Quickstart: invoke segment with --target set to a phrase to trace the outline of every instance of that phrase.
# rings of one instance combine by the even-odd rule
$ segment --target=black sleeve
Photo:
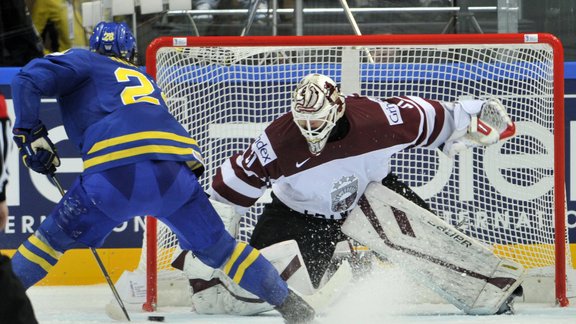
[[[0,254],[0,290],[2,293],[2,300],[0,303],[0,322],[5,323],[22,323],[33,324],[38,323],[35,317],[34,311],[29,299],[28,298],[24,287],[13,272],[11,265],[11,260],[6,256]]]

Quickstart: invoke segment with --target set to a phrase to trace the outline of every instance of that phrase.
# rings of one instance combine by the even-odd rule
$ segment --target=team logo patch
[[[264,166],[273,161],[277,159],[277,157],[268,138],[266,134],[262,134],[254,141],[251,148],[258,158],[262,166]]]
[[[333,212],[344,212],[348,210],[356,199],[358,192],[358,178],[352,174],[351,176],[345,176],[341,178],[336,182],[333,185],[331,193],[331,207]]]

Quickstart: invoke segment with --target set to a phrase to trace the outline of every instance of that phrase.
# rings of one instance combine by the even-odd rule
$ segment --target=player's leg
[[[95,207],[93,199],[88,196],[82,185],[79,177],[58,204],[42,223],[33,235],[20,245],[12,259],[14,271],[26,289],[45,277],[66,251],[72,248],[89,245],[95,247],[100,246],[105,238],[115,226],[121,223],[110,219]]]
[[[398,179],[397,175],[391,173],[382,180],[382,184],[404,198],[418,206],[434,214],[428,204],[415,192],[407,185]],[[512,306],[515,298],[523,296],[523,291],[522,286],[518,284],[517,288],[509,290],[512,292],[508,297],[504,298],[504,302],[500,304],[495,314],[501,314],[513,311]],[[428,216],[435,220],[440,220],[434,215],[428,214]],[[479,310],[467,310],[474,312]]]
[[[207,266],[190,251],[177,248],[174,254],[174,258],[171,264],[174,268],[178,269],[184,272],[189,282],[192,294],[192,299],[193,309],[200,314],[228,314],[245,316],[246,315],[253,315],[272,310],[272,306],[261,299],[257,296],[245,290],[231,281],[231,279],[220,270]],[[232,206],[211,200],[210,201],[221,218],[226,230],[234,237],[236,237],[241,217]],[[272,263],[280,274],[284,270],[276,264]],[[259,251],[269,260],[264,250]]]
[[[239,243],[226,231],[220,217],[210,203],[193,173],[184,168],[175,181],[174,188],[177,192],[185,192],[189,200],[176,212],[160,219],[170,227],[178,237],[182,249],[192,251],[205,264],[214,268],[219,268],[237,284],[276,307],[288,321],[291,313],[299,318],[308,320],[313,318],[314,311],[303,301],[292,293],[271,264],[257,250],[245,243]]]
[[[96,173],[81,175],[67,191],[65,195],[32,236],[19,247],[12,259],[14,270],[26,288],[30,287],[43,278],[58,261],[62,254],[71,248],[83,246],[100,247],[113,228],[137,215],[146,215],[156,211],[160,197],[154,175],[152,162],[145,161],[140,163],[126,165]]]
[[[271,310],[272,306],[244,289],[237,285],[219,269],[215,269],[206,265],[192,253],[188,251],[182,251],[171,266],[184,271],[190,283],[193,292],[192,299],[195,311],[202,314],[219,314],[252,315]],[[302,295],[305,299],[315,293],[307,270],[305,266],[296,242],[292,240],[274,244],[260,250],[261,254],[268,260],[281,275],[291,289]]]
[[[180,210],[165,218],[161,217],[161,221],[168,225],[177,236],[182,249],[191,251],[205,264],[213,268],[220,268],[238,284],[249,291],[261,297],[272,304],[277,305],[287,296],[287,286],[280,278],[278,274],[264,258],[260,255],[259,251],[244,243],[239,243],[225,230],[222,222],[199,185],[191,173],[187,174],[189,182],[195,182],[195,185],[187,184],[188,190],[186,191],[191,198]],[[270,287],[262,286],[266,284]]]
[[[335,247],[333,243],[344,239],[340,229],[341,221],[332,221],[308,217],[294,212],[274,198],[272,203],[266,205],[252,236],[251,245],[259,249],[264,256],[269,260],[293,289],[304,296],[307,300],[316,294],[306,265],[313,267],[316,287],[318,287],[330,263]],[[226,277],[221,275],[219,270],[207,266],[189,252],[175,263],[175,267],[184,270],[191,283],[193,294],[192,298],[197,312],[210,314],[219,313],[250,315],[269,310],[269,304],[263,303],[260,299],[228,281]],[[234,215],[230,215],[221,208],[217,208],[227,224],[233,223]],[[228,226],[228,231],[234,234],[233,226]],[[301,254],[300,249],[304,249],[306,257]],[[293,262],[299,266],[289,264]]]
[[[196,312],[202,314],[220,314],[253,315],[274,309],[273,307],[256,296],[237,285],[219,269],[215,269],[206,265],[191,252],[178,250],[172,263],[173,268],[182,270],[188,279],[192,290],[192,303]],[[264,257],[272,264],[289,286],[305,298],[315,293],[307,270],[296,241],[291,240],[273,244],[259,250]],[[233,207],[216,201],[210,200],[223,222],[227,231],[234,237],[237,235],[241,215],[237,214]]]

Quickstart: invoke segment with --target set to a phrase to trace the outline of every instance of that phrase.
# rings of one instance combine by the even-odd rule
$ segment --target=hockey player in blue
[[[152,215],[167,225],[177,236],[182,249],[191,251],[207,265],[224,268],[230,277],[241,286],[276,307],[287,322],[307,322],[314,317],[314,310],[290,290],[270,263],[255,249],[244,243],[240,243],[230,236],[197,180],[203,171],[202,155],[197,143],[169,113],[161,92],[151,77],[131,63],[134,56],[135,40],[126,24],[101,22],[95,28],[90,41],[90,50],[74,49],[33,60],[16,75],[12,83],[15,112],[14,139],[19,148],[22,161],[34,171],[49,175],[54,174],[60,162],[56,149],[39,117],[40,98],[44,96],[57,98],[68,137],[80,149],[85,169],[55,208],[32,236],[19,247],[13,258],[14,271],[27,289],[42,279],[66,251],[80,244],[91,247],[100,247],[113,228],[137,215]]]

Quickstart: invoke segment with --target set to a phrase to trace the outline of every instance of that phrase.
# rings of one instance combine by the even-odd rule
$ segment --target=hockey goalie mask
[[[124,59],[130,62],[132,62],[134,58],[136,44],[135,39],[129,27],[124,23],[100,22],[95,27],[92,35],[89,41],[90,51],[108,56],[112,56]]]
[[[293,95],[291,109],[294,121],[307,141],[311,153],[315,155],[319,155],[325,146],[331,131],[334,127],[338,119],[342,117],[345,109],[344,104],[335,82],[328,77],[320,74],[310,74],[303,78],[297,87]]]

